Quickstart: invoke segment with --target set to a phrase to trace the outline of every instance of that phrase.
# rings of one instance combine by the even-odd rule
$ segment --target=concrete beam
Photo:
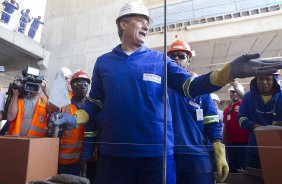
[[[43,70],[48,68],[48,64],[50,55],[50,52],[44,48],[41,44],[26,36],[16,31],[12,31],[0,26],[0,44],[12,49],[7,49],[12,53],[8,53],[8,55],[13,56],[24,56],[22,57],[28,56],[35,59],[36,60],[38,60],[38,67]],[[3,54],[1,57],[0,55],[0,61],[7,60],[11,58],[5,58]],[[14,58],[12,59],[16,59],[18,58]]]
[[[282,30],[282,11],[276,11],[268,13],[242,17],[220,21],[206,23],[189,26],[182,28],[177,28],[172,30],[168,30],[167,35],[167,43],[169,44],[176,40],[176,39],[189,40],[189,43],[218,39],[245,35],[262,33],[264,32]],[[163,36],[164,38],[163,32],[156,32],[150,34],[147,41],[147,45],[151,48],[157,48],[163,46]]]

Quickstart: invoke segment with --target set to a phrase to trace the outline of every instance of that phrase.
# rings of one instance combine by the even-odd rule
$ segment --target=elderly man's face
[[[273,75],[267,75],[265,76],[258,76],[257,79],[257,87],[260,93],[260,94],[265,95],[272,95],[274,92],[274,79]]]
[[[128,44],[137,47],[139,47],[144,43],[147,36],[149,27],[149,23],[148,19],[144,16],[140,15],[136,15],[134,16],[130,16],[128,21],[123,21],[121,24],[121,26],[123,30],[123,36],[122,34],[123,40]]]

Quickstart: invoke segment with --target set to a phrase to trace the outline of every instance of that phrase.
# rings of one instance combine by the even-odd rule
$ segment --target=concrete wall
[[[115,20],[121,7],[130,0],[82,0],[48,0],[45,15],[45,24],[43,32],[47,36],[46,47],[51,52],[47,71],[45,71],[45,76],[51,83],[54,78],[56,73],[62,66],[69,67],[72,71],[82,69],[92,75],[92,70],[97,58],[101,55],[112,50],[113,47],[120,43],[115,23]],[[180,38],[188,40],[190,44],[196,43],[200,43],[205,46],[198,47],[205,49],[207,44],[211,43],[211,40],[231,38],[246,34],[261,34],[259,33],[275,30],[280,30],[282,26],[281,20],[282,12],[273,12],[265,15],[258,15],[251,17],[243,17],[226,21],[222,21],[211,23],[186,27],[169,31],[167,35],[167,44],[172,43],[175,39]],[[162,49],[163,41],[163,33],[160,32],[149,35],[146,45],[151,48]],[[143,0],[144,4],[149,8],[151,8],[164,5],[162,0]],[[183,1],[181,0],[169,0],[167,4]],[[206,56],[204,51],[200,51],[201,57],[205,58]],[[238,43],[235,50],[241,46]],[[224,99],[229,99],[227,94]],[[210,64],[204,63],[198,62],[202,64]],[[207,54],[213,52],[206,52]]]
[[[115,23],[115,19],[117,16],[120,9],[129,0],[82,0],[84,1],[78,0],[48,0],[46,5],[45,22],[45,26],[43,32],[47,37],[46,46],[51,53],[48,67],[48,71],[45,72],[45,76],[51,81],[52,81],[57,71],[64,66],[68,67],[72,70],[82,69],[91,74],[97,57],[106,52],[111,51],[113,47],[120,43]],[[160,0],[143,0],[144,4],[148,7],[154,7],[162,4],[164,2]],[[167,3],[178,2],[182,0],[172,0]]]

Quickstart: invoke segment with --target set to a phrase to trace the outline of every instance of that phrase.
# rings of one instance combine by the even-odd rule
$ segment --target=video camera
[[[23,96],[28,93],[34,93],[39,91],[40,87],[40,85],[44,79],[44,77],[39,75],[39,70],[35,68],[29,67],[25,68],[27,69],[22,70],[22,74],[23,76],[24,77],[20,78],[21,77],[15,78],[14,82],[9,85],[9,88],[7,93],[8,95],[12,94],[12,89],[18,89],[20,96]]]
[[[19,98],[23,98],[26,95],[28,95],[39,91],[40,87],[40,85],[44,79],[43,77],[39,75],[39,70],[31,67],[27,67],[26,69],[22,70],[22,74],[23,76],[22,78],[18,76],[14,79],[13,83],[10,83],[9,86],[7,93],[6,93],[8,96],[6,100],[5,106],[4,108],[3,119],[6,119],[9,106],[12,97],[13,91],[12,89],[18,89],[19,93]]]

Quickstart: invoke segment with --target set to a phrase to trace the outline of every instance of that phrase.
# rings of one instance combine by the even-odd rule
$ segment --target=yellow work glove
[[[76,123],[79,124],[84,124],[88,122],[89,121],[89,117],[88,113],[84,110],[80,109],[81,110],[77,110],[74,114],[75,119],[76,117]]]
[[[224,144],[223,144],[219,142],[214,142],[213,144],[214,148],[215,156],[217,163],[217,173],[216,180],[219,182],[224,182],[229,172],[229,168],[228,164],[226,160],[225,148]]]

